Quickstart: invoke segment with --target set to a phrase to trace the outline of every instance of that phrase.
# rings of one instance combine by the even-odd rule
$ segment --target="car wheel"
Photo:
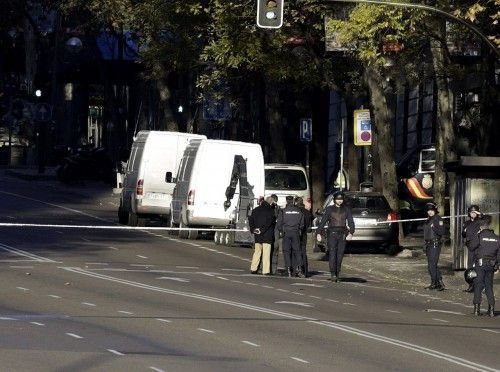
[[[386,253],[389,255],[393,256],[397,254],[401,251],[401,247],[397,244],[390,244],[386,249]]]
[[[217,245],[219,245],[220,234],[222,234],[218,231],[217,230],[214,234],[214,243]]]
[[[224,244],[227,246],[232,246],[234,243],[235,237],[233,232],[227,232],[224,237]]]
[[[198,230],[190,230],[189,229],[187,238],[190,240],[196,240],[198,236]]]

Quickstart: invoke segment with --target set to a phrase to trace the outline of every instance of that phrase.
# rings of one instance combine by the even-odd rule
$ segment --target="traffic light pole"
[[[378,0],[321,0],[320,3],[362,3],[367,4],[386,5],[407,8],[419,9],[431,12],[432,13],[436,13],[445,17],[446,18],[453,20],[463,25],[471,30],[483,40],[496,55],[500,59],[500,51],[494,43],[475,26],[469,22],[463,19],[452,14],[446,12],[438,8],[422,4],[390,1]]]

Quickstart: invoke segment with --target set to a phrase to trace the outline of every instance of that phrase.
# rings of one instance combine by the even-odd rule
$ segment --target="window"
[[[382,196],[372,196],[350,197],[348,196],[346,201],[349,206],[354,209],[384,210],[390,209],[387,200]]]
[[[302,170],[286,169],[265,169],[265,188],[268,190],[307,190],[307,181],[304,173]]]

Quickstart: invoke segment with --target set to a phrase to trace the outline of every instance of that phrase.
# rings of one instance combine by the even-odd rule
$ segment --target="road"
[[[431,293],[380,280],[370,275],[352,276],[342,283],[330,283],[324,273],[325,263],[314,263],[317,275],[307,279],[249,275],[249,264],[252,252],[250,248],[216,246],[210,240],[182,241],[167,232],[49,228],[0,227],[0,371],[300,371],[307,369],[318,371],[469,371],[499,371],[500,318],[472,317],[469,303],[453,301],[446,293]],[[116,199],[110,192],[85,195],[57,186],[51,187],[3,176],[0,186],[0,222],[88,225],[116,225]]]

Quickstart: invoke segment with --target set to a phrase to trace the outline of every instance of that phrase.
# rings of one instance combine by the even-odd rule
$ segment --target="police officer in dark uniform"
[[[276,223],[273,243],[271,249],[271,271],[273,275],[277,274],[278,263],[279,253],[279,245],[280,233],[278,227]],[[278,217],[282,210],[277,203],[278,201],[278,197],[275,193],[270,196],[272,203],[271,201],[271,206],[273,209],[276,222],[277,221]]]
[[[464,224],[462,232],[462,236],[464,239],[468,251],[467,270],[473,267],[475,260],[475,251],[479,244],[478,236],[480,220],[482,215],[480,211],[479,206],[475,205],[468,206],[468,213],[469,219]],[[473,293],[473,286],[472,281],[466,292]]]
[[[304,226],[301,232],[300,237],[300,248],[302,260],[302,270],[305,277],[308,277],[308,270],[307,247],[307,234],[312,224],[313,217],[309,207],[308,210],[305,205],[302,197],[295,197],[295,205],[300,208],[304,216]]]
[[[329,266],[331,274],[331,281],[340,282],[340,272],[345,248],[346,240],[351,240],[355,230],[355,226],[351,208],[343,204],[345,197],[343,192],[339,191],[334,194],[334,204],[327,207],[317,229],[317,240],[321,242],[321,235],[328,223],[327,231],[328,235],[327,241],[327,245],[329,252]]]
[[[304,216],[300,208],[294,205],[294,196],[287,196],[286,201],[287,205],[281,212],[278,217],[277,225],[280,232],[283,236],[283,249],[284,259],[288,277],[293,277],[293,270],[292,266],[293,262],[297,265],[297,273],[299,277],[304,277],[301,267],[302,265],[302,259],[300,249],[300,234],[304,227]],[[292,254],[295,258],[296,261],[292,261]]]
[[[485,215],[480,221],[480,231],[478,235],[479,241],[479,245],[475,252],[476,260],[474,265],[477,276],[474,280],[474,297],[473,301],[474,309],[474,315],[481,316],[480,307],[483,288],[484,289],[489,303],[487,315],[491,317],[495,317],[495,300],[493,288],[493,284],[494,272],[499,269],[500,261],[500,238],[489,228],[491,223],[491,216]]]
[[[426,204],[426,208],[428,217],[424,224],[424,242],[425,240],[424,250],[426,254],[428,263],[428,270],[431,277],[431,284],[426,289],[443,291],[445,288],[442,279],[438,264],[440,253],[441,253],[442,239],[445,233],[445,229],[443,221],[438,214],[437,205],[432,202]]]

